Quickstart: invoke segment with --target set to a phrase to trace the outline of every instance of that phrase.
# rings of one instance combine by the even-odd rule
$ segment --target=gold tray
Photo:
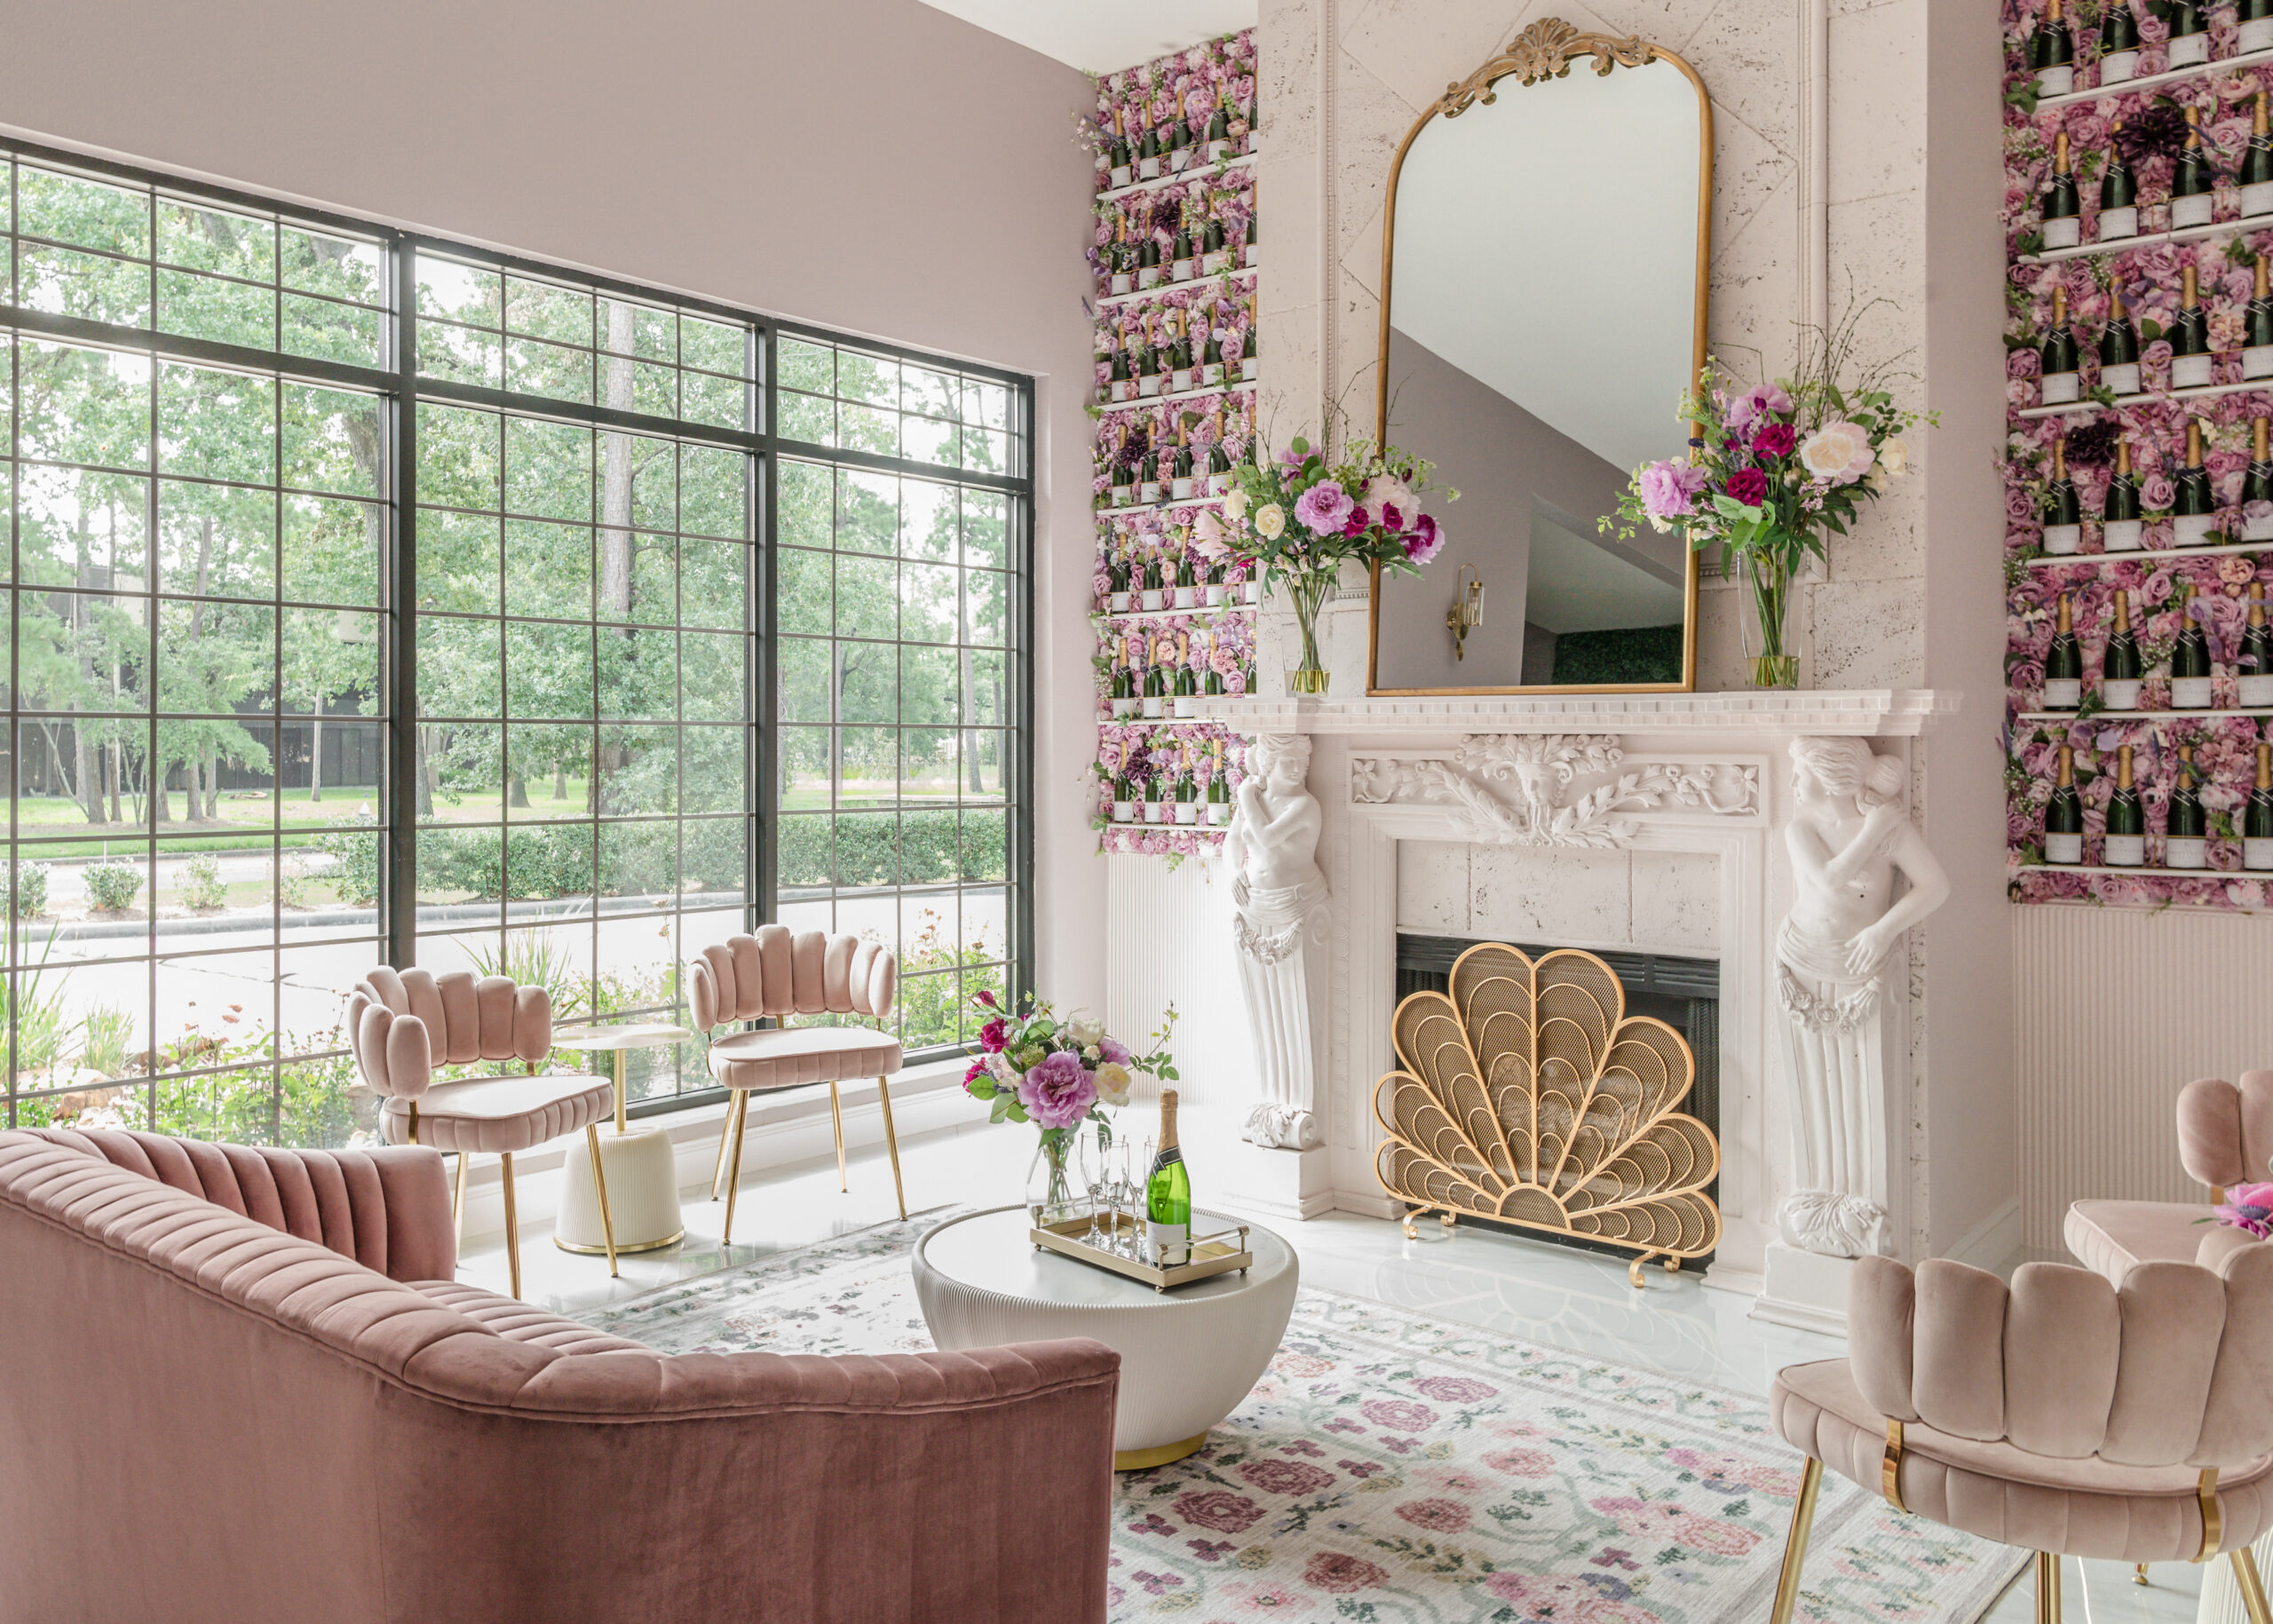
[[[1247,1226],[1243,1224],[1193,1239],[1185,1264],[1165,1267],[1090,1246],[1083,1240],[1092,1220],[1087,1214],[1030,1229],[1030,1239],[1038,1248],[1045,1248],[1151,1286],[1157,1293],[1233,1271],[1246,1271],[1255,1260],[1247,1247]],[[1119,1214],[1099,1214],[1098,1223],[1112,1232],[1136,1232],[1138,1226],[1133,1216]]]

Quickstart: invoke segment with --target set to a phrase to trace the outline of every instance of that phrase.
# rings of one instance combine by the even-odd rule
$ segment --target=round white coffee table
[[[629,1023],[557,1030],[551,1041],[554,1049],[612,1055],[616,1105],[613,1130],[598,1136],[617,1254],[657,1250],[677,1243],[684,1236],[673,1143],[667,1129],[630,1131],[626,1113],[624,1055],[629,1050],[668,1046],[697,1035],[686,1028],[665,1023]],[[588,1156],[571,1153],[564,1162],[564,1184],[556,1225],[555,1246],[583,1255],[605,1251],[605,1237]]]
[[[1114,1439],[1115,1470],[1140,1470],[1176,1461],[1200,1449],[1211,1428],[1241,1403],[1279,1346],[1295,1300],[1300,1271],[1295,1251],[1271,1231],[1248,1225],[1252,1267],[1159,1293],[1147,1285],[1033,1246],[1025,1207],[971,1214],[935,1227],[919,1240],[913,1258],[914,1284],[934,1343],[943,1351],[1073,1337],[1091,1337],[1122,1354]],[[1194,1232],[1224,1228],[1235,1220],[1194,1212]]]

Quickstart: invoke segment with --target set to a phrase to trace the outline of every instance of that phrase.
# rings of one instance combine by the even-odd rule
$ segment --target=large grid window
[[[1020,379],[807,334],[599,280],[25,149],[0,155],[7,230],[0,239],[0,543],[5,543],[6,636],[7,1123],[107,1122],[251,1142],[343,1144],[371,1127],[338,1027],[344,991],[375,962],[502,972],[550,987],[558,1021],[686,1018],[678,970],[686,955],[763,919],[858,931],[901,952],[908,986],[896,1026],[916,1054],[964,1045],[968,993],[1024,985],[1024,625],[1031,400]],[[630,1097],[652,1109],[709,1086],[699,1043],[631,1056]]]

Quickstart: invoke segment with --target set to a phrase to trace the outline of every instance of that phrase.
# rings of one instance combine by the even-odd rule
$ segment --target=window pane
[[[150,199],[144,192],[23,165],[18,169],[17,228],[26,234],[120,255],[146,258],[150,251]]]
[[[157,204],[158,257],[166,264],[259,282],[274,281],[276,228],[274,221],[231,213],[171,199],[161,199]]]
[[[273,348],[276,341],[275,298],[271,289],[165,268],[157,272],[157,327],[161,331],[257,348]]]
[[[147,467],[150,453],[151,363],[147,358],[27,340],[18,342],[20,449],[24,457],[129,468]]]

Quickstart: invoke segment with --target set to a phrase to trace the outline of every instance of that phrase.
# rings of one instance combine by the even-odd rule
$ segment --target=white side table
[[[554,1049],[612,1055],[615,1102],[615,1125],[599,1141],[618,1253],[652,1251],[677,1244],[684,1236],[672,1142],[667,1129],[630,1131],[626,1113],[624,1054],[630,1050],[666,1047],[697,1035],[688,1029],[666,1023],[632,1023],[578,1028],[553,1034]],[[561,1249],[582,1254],[604,1253],[605,1239],[588,1157],[570,1156],[565,1165],[566,1176],[554,1240]]]
[[[1115,1470],[1142,1470],[1184,1458],[1205,1444],[1208,1430],[1242,1402],[1279,1346],[1295,1296],[1300,1269],[1293,1248],[1270,1231],[1248,1224],[1252,1267],[1160,1293],[1149,1286],[1033,1246],[1027,1210],[1022,1206],[969,1215],[935,1227],[919,1241],[912,1263],[916,1293],[935,1344],[943,1351],[1079,1336],[1100,1341],[1122,1354],[1114,1440]],[[1224,1227],[1233,1221],[1194,1212],[1194,1232]]]

